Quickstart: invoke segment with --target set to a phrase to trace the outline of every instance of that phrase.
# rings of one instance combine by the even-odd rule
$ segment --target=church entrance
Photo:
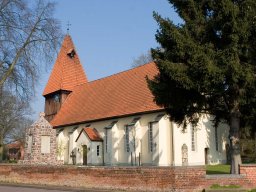
[[[83,146],[83,165],[87,165],[87,145],[83,145],[82,148]]]

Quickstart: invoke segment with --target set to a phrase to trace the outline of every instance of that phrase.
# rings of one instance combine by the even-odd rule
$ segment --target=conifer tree
[[[195,127],[202,114],[208,114],[214,117],[213,123],[216,127],[222,120],[230,126],[230,131],[229,136],[231,148],[231,173],[238,174],[238,166],[241,162],[239,142],[239,130],[245,126],[249,126],[255,124],[256,99],[256,10],[256,0],[251,0],[168,0],[175,9],[184,22],[181,24],[175,25],[169,18],[163,18],[158,14],[154,12],[154,17],[158,24],[159,28],[156,34],[156,39],[161,46],[152,50],[152,54],[160,73],[152,80],[148,80],[149,86],[155,98],[156,103],[165,107],[172,120],[180,125],[185,129],[189,122]]]

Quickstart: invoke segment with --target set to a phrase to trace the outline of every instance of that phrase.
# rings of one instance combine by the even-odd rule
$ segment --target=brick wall
[[[246,178],[249,183],[252,183],[253,186],[256,187],[256,164],[248,164],[246,165],[240,165],[240,173],[241,175],[245,175]]]
[[[22,183],[31,184],[54,185],[62,185],[74,187],[104,188],[111,189],[119,188],[120,189],[128,189],[140,191],[169,191],[184,192],[199,191],[212,185],[213,184],[224,184],[222,185],[237,184],[247,187],[256,187],[256,182],[255,178],[256,172],[256,166],[241,166],[241,175],[211,176],[206,176],[204,166],[186,167],[87,167],[65,166],[37,166],[15,165],[2,165],[0,167],[0,182]]]

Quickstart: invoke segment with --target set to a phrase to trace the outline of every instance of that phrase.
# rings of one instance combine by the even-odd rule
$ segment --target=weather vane
[[[68,20],[67,25],[67,34],[69,34],[70,27],[71,25]]]

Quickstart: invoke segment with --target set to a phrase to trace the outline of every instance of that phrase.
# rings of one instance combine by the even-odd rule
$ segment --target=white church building
[[[189,126],[183,133],[176,123],[172,122],[162,107],[156,105],[153,100],[153,96],[147,86],[146,77],[151,78],[157,75],[158,71],[154,63],[150,63],[100,79],[93,81],[88,81],[81,64],[70,36],[66,35],[54,66],[43,94],[45,98],[45,110],[46,118],[56,130],[57,134],[57,156],[59,160],[63,160],[65,164],[89,165],[160,166],[179,166],[213,164],[225,163],[227,158],[228,138],[229,129],[227,125],[221,125],[217,128],[213,127],[209,116],[205,115],[200,121],[197,127]]]

